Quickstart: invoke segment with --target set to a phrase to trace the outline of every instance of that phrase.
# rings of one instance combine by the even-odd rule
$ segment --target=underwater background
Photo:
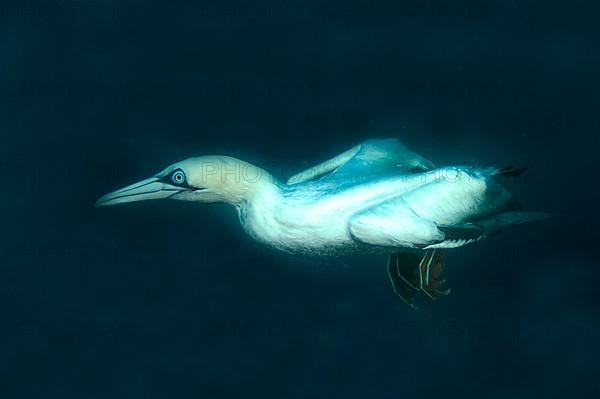
[[[0,229],[0,398],[335,398],[470,397],[501,398],[541,396],[598,398],[599,318],[598,189],[598,9],[583,1],[407,1],[226,0],[174,1],[24,1],[0,2],[0,171],[2,222]],[[394,137],[438,164],[472,163],[530,168],[522,177],[505,182],[525,208],[553,213],[551,221],[514,227],[483,242],[449,252],[446,276],[452,295],[436,302],[423,300],[416,312],[394,296],[386,274],[386,256],[373,254],[336,260],[293,258],[252,243],[240,229],[234,209],[224,205],[201,206],[186,202],[160,201],[94,209],[98,196],[156,173],[171,163],[194,155],[227,154],[260,165],[282,179],[373,137]]]

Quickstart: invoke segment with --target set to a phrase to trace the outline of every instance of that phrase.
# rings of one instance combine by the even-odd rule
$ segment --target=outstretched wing
[[[297,174],[288,179],[287,184],[291,185],[322,178],[328,175],[334,175],[339,176],[347,173],[355,176],[376,173],[383,173],[396,171],[401,172],[413,172],[431,170],[435,164],[409,149],[396,139],[372,139],[363,142],[337,156]]]

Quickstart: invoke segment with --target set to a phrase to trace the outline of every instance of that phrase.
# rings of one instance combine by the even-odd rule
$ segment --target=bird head
[[[156,199],[170,199],[208,203],[224,202],[236,205],[247,199],[257,187],[264,184],[270,180],[270,175],[262,169],[240,160],[225,156],[202,156],[187,159],[169,166],[154,176],[105,195],[97,200],[95,206],[107,206],[131,202]]]

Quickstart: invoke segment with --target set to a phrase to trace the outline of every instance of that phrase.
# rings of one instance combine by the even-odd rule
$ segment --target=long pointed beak
[[[186,189],[179,187],[162,182],[158,177],[152,177],[110,193],[103,196],[96,201],[95,206],[110,206],[125,203],[156,199],[161,199],[168,198]]]

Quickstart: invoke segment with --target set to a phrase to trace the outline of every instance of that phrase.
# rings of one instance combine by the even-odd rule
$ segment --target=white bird
[[[479,240],[507,226],[547,218],[546,213],[518,211],[508,192],[496,182],[498,176],[519,176],[525,169],[461,166],[437,167],[430,161],[410,150],[396,139],[375,139],[365,141],[335,157],[289,178],[286,184],[278,181],[267,171],[243,161],[225,156],[205,156],[190,158],[172,165],[150,178],[105,195],[96,202],[97,207],[153,199],[171,199],[208,203],[223,202],[235,206],[243,229],[257,241],[288,253],[321,256],[339,255],[368,250],[389,254],[388,271],[395,293],[414,308],[414,295],[420,291],[434,299],[447,295],[450,291],[441,289],[444,260],[440,249],[461,247]]]

